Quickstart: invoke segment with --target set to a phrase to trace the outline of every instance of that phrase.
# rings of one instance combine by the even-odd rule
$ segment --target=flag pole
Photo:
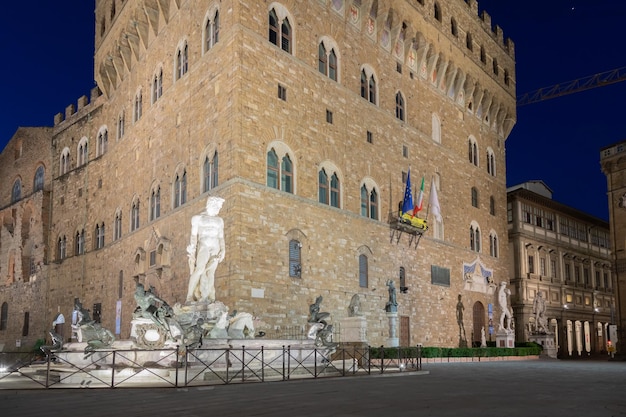
[[[429,209],[430,211],[431,200],[431,196],[429,192],[429,199],[427,207],[426,215],[426,219],[428,219]],[[432,191],[432,184],[433,178],[431,175],[431,193]]]
[[[416,184],[414,187],[414,193],[412,193],[416,196],[418,195],[417,190]],[[415,212],[415,201],[414,203],[413,212]],[[416,212],[415,214],[417,214]]]

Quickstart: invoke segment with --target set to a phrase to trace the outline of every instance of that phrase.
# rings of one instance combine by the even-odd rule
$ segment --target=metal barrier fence
[[[421,346],[396,348],[339,348],[330,356],[325,355],[326,349],[294,347],[287,345],[280,348],[230,348],[185,350],[180,348],[157,350],[98,350],[90,354],[65,351],[55,352],[43,358],[35,357],[32,353],[0,352],[0,389],[67,388],[109,388],[150,386],[155,387],[179,387],[274,381],[285,381],[297,379],[367,375],[416,370],[421,370]]]

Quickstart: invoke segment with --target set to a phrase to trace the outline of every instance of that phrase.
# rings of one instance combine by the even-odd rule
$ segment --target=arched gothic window
[[[405,121],[405,101],[403,96],[401,92],[396,93],[396,111],[395,109],[396,118],[402,121]]]
[[[203,192],[206,192],[218,186],[218,181],[219,163],[218,156],[218,152],[216,151],[211,159],[206,155],[205,160],[203,166]]]
[[[33,189],[35,192],[43,190],[44,186],[44,173],[45,171],[43,166],[39,166],[36,171],[33,184]]]
[[[366,255],[362,254],[360,255],[359,256],[359,286],[363,288],[367,288],[368,286],[368,259]]]
[[[492,232],[489,237],[490,245],[490,255],[493,257],[498,257],[498,239],[494,232]]]
[[[361,188],[361,215],[373,219],[378,220],[378,194],[375,188],[368,190],[367,186],[363,185]]]
[[[481,242],[480,233],[480,228],[476,225],[471,225],[470,228],[470,250],[477,252],[480,252],[480,246],[481,248],[480,240]]]
[[[373,75],[368,75],[364,69],[361,72],[361,97],[367,100],[371,103],[376,104],[376,81]]]
[[[150,201],[150,221],[160,218],[160,198],[161,196],[160,191],[160,187],[156,187],[156,188],[152,190]]]
[[[207,20],[205,27],[205,34],[204,32],[205,40],[205,52],[211,49],[214,45],[218,43],[219,39],[220,22],[219,17],[219,11],[216,11],[212,19]]]
[[[289,53],[292,53],[292,29],[288,17],[284,17],[281,22],[274,8],[269,13],[269,41],[283,50]]]
[[[188,71],[188,46],[186,43],[176,51],[176,64],[175,79],[179,79],[183,77]]]
[[[181,174],[177,174],[174,183],[174,208],[180,207],[182,205],[186,203],[187,199],[187,181],[186,170]]]
[[[293,182],[293,174],[294,176],[293,164],[288,153],[284,155],[279,166],[278,159],[278,155],[273,147],[267,154],[267,186],[272,188],[279,189],[286,192],[293,193],[294,189]]]
[[[139,228],[140,224],[140,204],[138,200],[135,200],[132,205],[131,210],[131,228],[130,226],[131,231],[137,230]]]
[[[11,198],[11,203],[15,203],[21,199],[22,190],[21,181],[18,177],[14,182],[12,189]]]
[[[338,81],[338,68],[337,55],[335,49],[332,47],[326,48],[324,42],[320,42],[318,49],[318,68],[319,72],[327,76],[334,81]]]
[[[289,276],[294,277],[301,278],[302,267],[301,262],[301,243],[295,239],[289,240]]]

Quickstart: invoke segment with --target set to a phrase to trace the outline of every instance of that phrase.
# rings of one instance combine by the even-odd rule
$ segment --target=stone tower
[[[618,351],[623,353],[626,341],[626,238],[626,140],[603,148],[600,153],[600,161],[602,170],[607,178],[607,192],[609,211],[609,220],[611,232],[611,245],[614,263],[617,305],[614,323],[618,324]]]

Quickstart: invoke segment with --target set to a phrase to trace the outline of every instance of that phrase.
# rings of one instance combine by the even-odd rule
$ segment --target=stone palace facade
[[[514,45],[473,0],[288,0],[269,2],[234,0],[97,0],[95,14],[95,80],[98,87],[54,117],[53,127],[19,128],[0,156],[0,343],[7,350],[42,339],[60,312],[69,323],[76,298],[104,325],[122,339],[129,337],[136,279],[173,304],[185,301],[189,272],[186,252],[192,215],[202,212],[208,195],[224,197],[226,256],[216,271],[217,299],[238,310],[253,313],[268,336],[283,336],[291,329],[306,326],[309,306],[319,294],[334,324],[347,316],[351,296],[359,294],[370,345],[381,345],[389,335],[385,310],[387,280],[393,279],[398,289],[399,338],[402,345],[452,346],[480,341],[480,329],[488,326],[491,314],[498,315],[494,292],[498,282],[510,280],[506,211],[505,140],[516,122]],[[423,234],[395,223],[409,168],[415,199],[424,177],[424,209],[417,215],[428,219],[430,228]],[[441,209],[441,221],[435,219],[428,207],[433,182]],[[71,337],[66,323],[64,337]]]

